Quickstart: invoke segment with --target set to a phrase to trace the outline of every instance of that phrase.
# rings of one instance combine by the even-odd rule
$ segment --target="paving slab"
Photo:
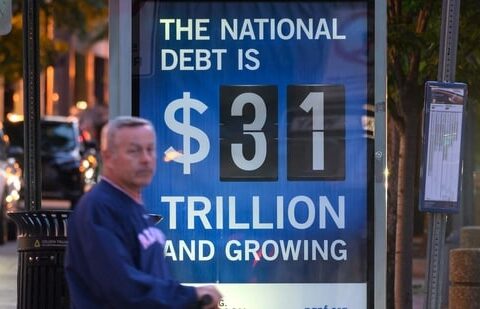
[[[17,245],[16,241],[12,241],[0,246],[0,309],[16,309],[17,305],[17,278],[18,260]]]

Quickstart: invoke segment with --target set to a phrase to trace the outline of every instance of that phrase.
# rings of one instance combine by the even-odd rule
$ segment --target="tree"
[[[412,308],[412,249],[414,208],[418,199],[417,195],[421,129],[424,87],[425,81],[437,79],[441,22],[441,1],[433,0],[388,0],[388,90],[390,130],[394,130],[396,134],[388,134],[399,139],[388,143],[389,155],[399,159],[389,161],[390,178],[394,178],[396,186],[389,186],[389,196],[398,197],[390,201],[388,207],[396,209],[396,218],[388,218],[396,221],[396,225],[389,222],[389,228],[397,227],[395,233],[389,231],[389,235],[395,234],[395,244],[394,298],[388,297],[388,308]],[[480,6],[478,0],[461,0],[461,18],[457,59],[457,79],[467,83],[470,89],[469,98],[471,103],[478,98],[480,59],[480,29],[471,25],[479,25],[480,17]]]
[[[67,42],[59,38],[49,39],[44,27],[47,21],[47,17],[51,16],[55,23],[56,28],[77,36],[81,39],[93,42],[99,39],[106,37],[107,33],[108,0],[64,0],[60,1],[50,0],[39,0],[40,36],[40,61],[42,68],[54,63],[59,54],[67,51],[69,46]],[[12,4],[13,15],[12,22],[12,31],[7,35],[0,37],[0,75],[4,76],[7,83],[14,82],[22,78],[22,48],[23,40],[22,25],[23,1],[17,1]]]

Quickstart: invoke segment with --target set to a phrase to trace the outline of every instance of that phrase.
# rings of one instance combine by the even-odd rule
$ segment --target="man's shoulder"
[[[102,183],[99,183],[94,186],[87,192],[83,194],[83,195],[79,201],[77,208],[83,208],[93,204],[97,205],[99,204],[103,204],[109,200],[110,199],[109,195],[106,190]]]
[[[115,192],[108,187],[109,185],[101,181],[84,194],[78,202],[74,212],[77,213],[82,214],[82,216],[89,215],[102,214],[102,213],[115,211],[119,207],[114,207],[119,204],[118,200],[119,198]]]
[[[89,192],[93,192],[97,191],[101,192],[116,191],[115,188],[110,182],[103,179],[102,179],[96,184],[95,184]]]

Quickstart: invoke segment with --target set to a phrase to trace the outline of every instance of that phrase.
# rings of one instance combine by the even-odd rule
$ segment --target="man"
[[[217,289],[211,285],[196,287],[184,286],[169,277],[163,255],[164,235],[155,228],[146,213],[142,202],[141,189],[150,184],[156,168],[156,158],[155,133],[152,124],[147,120],[135,117],[119,117],[110,121],[103,130],[101,138],[102,178],[100,182],[82,197],[69,220],[68,229],[69,242],[66,253],[65,268],[72,308],[90,309],[97,308],[133,308],[137,309],[156,308],[217,308],[221,296]]]

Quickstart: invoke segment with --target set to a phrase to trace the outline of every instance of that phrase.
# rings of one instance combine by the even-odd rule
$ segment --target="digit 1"
[[[308,112],[312,111],[312,170],[324,170],[324,102],[324,92],[310,92],[300,105],[303,110],[308,113]]]
[[[345,180],[345,90],[343,85],[300,85],[288,85],[287,90],[287,179],[292,181],[315,180]]]

